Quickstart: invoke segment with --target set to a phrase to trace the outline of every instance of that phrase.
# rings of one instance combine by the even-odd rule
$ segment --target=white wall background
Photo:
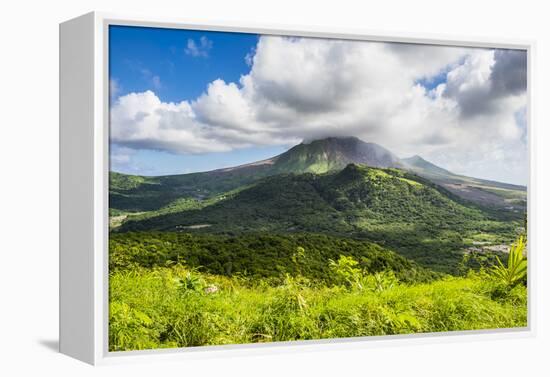
[[[496,376],[550,376],[550,345],[550,274],[546,273],[550,266],[546,240],[549,181],[545,161],[550,161],[548,95],[550,60],[550,29],[544,1],[482,1],[476,0],[444,1],[356,1],[348,0],[318,1],[276,0],[269,1],[221,0],[172,1],[166,0],[119,0],[41,1],[3,1],[0,6],[0,100],[0,296],[0,374],[6,376],[27,375],[108,376],[213,375],[233,376],[329,375]],[[205,20],[223,20],[280,24],[359,28],[378,31],[435,33],[442,35],[524,38],[537,39],[535,89],[536,112],[534,118],[538,156],[536,171],[538,196],[535,205],[537,212],[537,299],[538,335],[529,339],[465,342],[427,343],[355,350],[261,356],[93,368],[54,352],[57,346],[58,320],[58,57],[58,23],[91,10],[98,10]]]

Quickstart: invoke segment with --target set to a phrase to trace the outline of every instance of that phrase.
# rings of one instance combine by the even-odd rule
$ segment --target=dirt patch
[[[211,226],[211,224],[195,224],[197,225],[183,226],[176,226],[176,229],[199,229],[206,228]]]

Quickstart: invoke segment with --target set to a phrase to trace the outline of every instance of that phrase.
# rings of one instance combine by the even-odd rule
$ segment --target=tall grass
[[[110,347],[112,351],[158,348],[298,340],[480,329],[523,327],[527,322],[527,289],[522,283],[508,288],[490,273],[471,273],[465,277],[451,277],[430,283],[410,285],[401,284],[390,276],[368,277],[354,277],[337,286],[327,286],[299,277],[287,276],[280,285],[274,286],[263,280],[250,281],[240,278],[204,274],[180,265],[148,269],[140,268],[115,271],[110,275],[110,316],[109,329]]]

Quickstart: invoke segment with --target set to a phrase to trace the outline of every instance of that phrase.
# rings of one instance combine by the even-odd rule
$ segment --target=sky
[[[111,170],[130,174],[149,175],[180,174],[234,166],[275,156],[303,141],[332,136],[353,136],[382,145],[401,157],[417,155],[458,174],[526,185],[528,177],[527,133],[526,129],[527,81],[526,52],[518,50],[488,49],[257,35],[248,34],[118,26],[110,26],[109,39]]]

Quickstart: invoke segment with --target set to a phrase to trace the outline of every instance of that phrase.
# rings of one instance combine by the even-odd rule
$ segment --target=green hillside
[[[385,245],[417,261],[423,265],[441,271],[452,272],[468,245],[468,236],[482,232],[495,234],[494,242],[509,243],[514,237],[519,223],[499,221],[475,206],[466,205],[451,193],[417,176],[398,169],[379,169],[351,164],[340,172],[321,175],[311,174],[290,174],[267,177],[245,189],[215,201],[203,201],[200,208],[193,208],[145,217],[131,217],[118,228],[117,232],[158,230],[216,234],[236,234],[266,232],[278,234],[308,232],[365,239]]]
[[[249,184],[269,174],[266,168],[260,165],[239,169],[230,170],[230,169],[216,171],[156,177],[133,176],[114,172],[110,172],[110,182],[109,193],[110,209],[116,212],[138,212],[158,210],[180,200],[185,199],[202,201]]]
[[[421,178],[396,169],[380,169],[350,164],[340,172],[321,175],[311,174],[286,174],[267,177],[232,196],[196,211],[184,211],[156,217],[141,221],[128,221],[120,230],[176,230],[182,227],[203,224],[210,224],[209,232],[261,230],[266,231],[290,231],[294,230],[316,232],[348,232],[363,228],[361,222],[372,224],[385,224],[399,222],[443,226],[462,223],[467,220],[481,220],[486,218],[481,210],[458,203],[453,195]]]

